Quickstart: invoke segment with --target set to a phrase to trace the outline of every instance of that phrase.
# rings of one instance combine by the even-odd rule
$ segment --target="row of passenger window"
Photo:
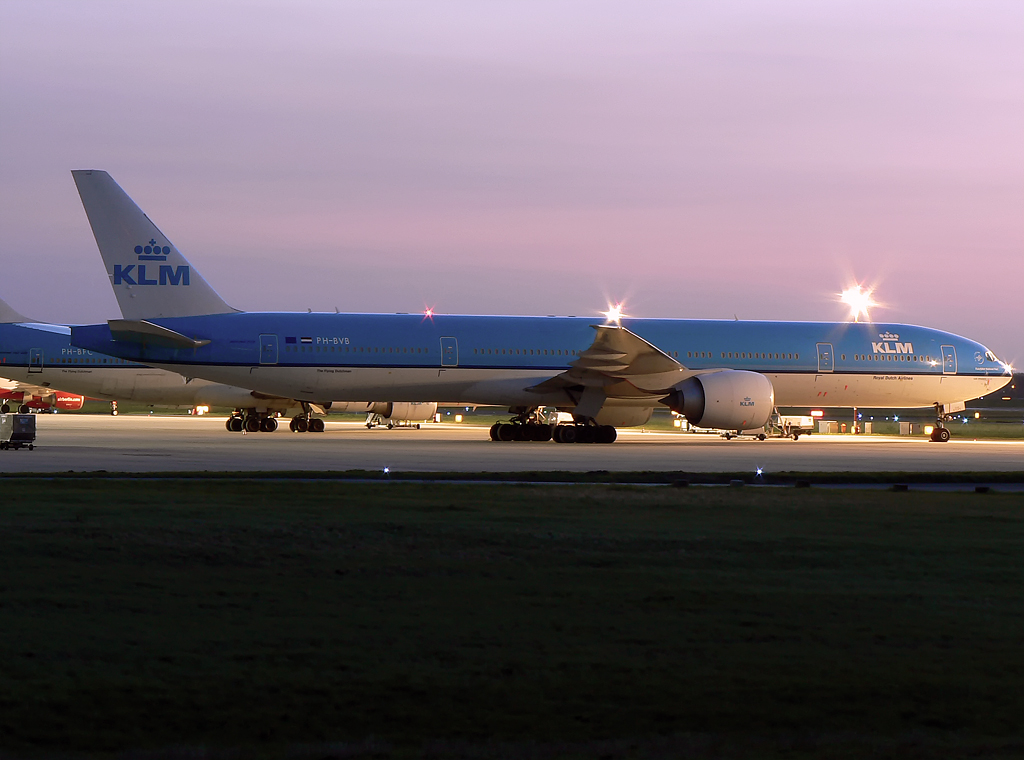
[[[50,361],[51,364],[84,364],[97,365],[116,364],[120,365],[127,364],[135,364],[128,360],[113,358],[57,358]]]
[[[798,353],[757,352],[721,352],[721,358],[740,359],[768,359],[797,360],[800,358]]]
[[[521,355],[544,356],[571,356],[578,355],[580,351],[569,349],[516,349],[508,348],[478,349],[474,348],[472,352],[476,355]]]
[[[922,356],[918,355],[896,354],[873,354],[871,355],[855,355],[855,360],[860,361],[906,361],[930,363],[933,359],[928,355]],[[845,360],[845,354],[841,357]]]
[[[337,346],[287,345],[285,348],[286,352],[300,352],[304,353],[323,352],[341,353],[408,354],[428,354],[429,349],[421,347],[369,347]]]

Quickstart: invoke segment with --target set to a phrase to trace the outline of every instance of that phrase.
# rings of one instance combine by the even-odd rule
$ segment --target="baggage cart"
[[[36,416],[29,414],[0,414],[0,449],[19,449],[26,446],[29,450],[34,449],[34,443],[36,436]]]

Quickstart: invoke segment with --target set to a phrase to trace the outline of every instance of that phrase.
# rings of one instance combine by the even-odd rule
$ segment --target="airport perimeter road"
[[[623,431],[615,444],[498,443],[489,441],[487,428],[433,424],[420,429],[369,430],[356,423],[328,422],[325,434],[293,434],[284,426],[274,433],[243,434],[226,432],[223,418],[139,416],[39,415],[36,450],[0,451],[0,472],[107,472],[304,471],[376,470],[388,467],[395,471],[647,471],[740,472],[762,467],[766,472],[799,471],[873,472],[1015,471],[1024,470],[1024,441],[975,441],[958,437],[945,444],[900,437],[808,436],[798,440],[726,440],[713,436]]]

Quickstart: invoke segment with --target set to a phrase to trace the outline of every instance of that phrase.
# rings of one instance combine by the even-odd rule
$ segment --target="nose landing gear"
[[[950,430],[943,425],[951,416],[945,413],[941,404],[935,404],[936,418],[936,424],[930,436],[930,441],[935,442],[949,442],[951,435]]]

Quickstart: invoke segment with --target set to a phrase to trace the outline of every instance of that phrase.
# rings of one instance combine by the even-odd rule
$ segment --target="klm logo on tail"
[[[190,269],[188,265],[174,266],[164,264],[160,265],[155,277],[147,277],[146,264],[141,263],[124,266],[116,263],[112,274],[114,285],[169,285],[176,286],[180,285],[189,286],[190,282]],[[134,251],[138,256],[138,261],[166,261],[167,257],[170,252],[170,247],[157,245],[155,240],[150,240],[148,244],[135,246]]]

